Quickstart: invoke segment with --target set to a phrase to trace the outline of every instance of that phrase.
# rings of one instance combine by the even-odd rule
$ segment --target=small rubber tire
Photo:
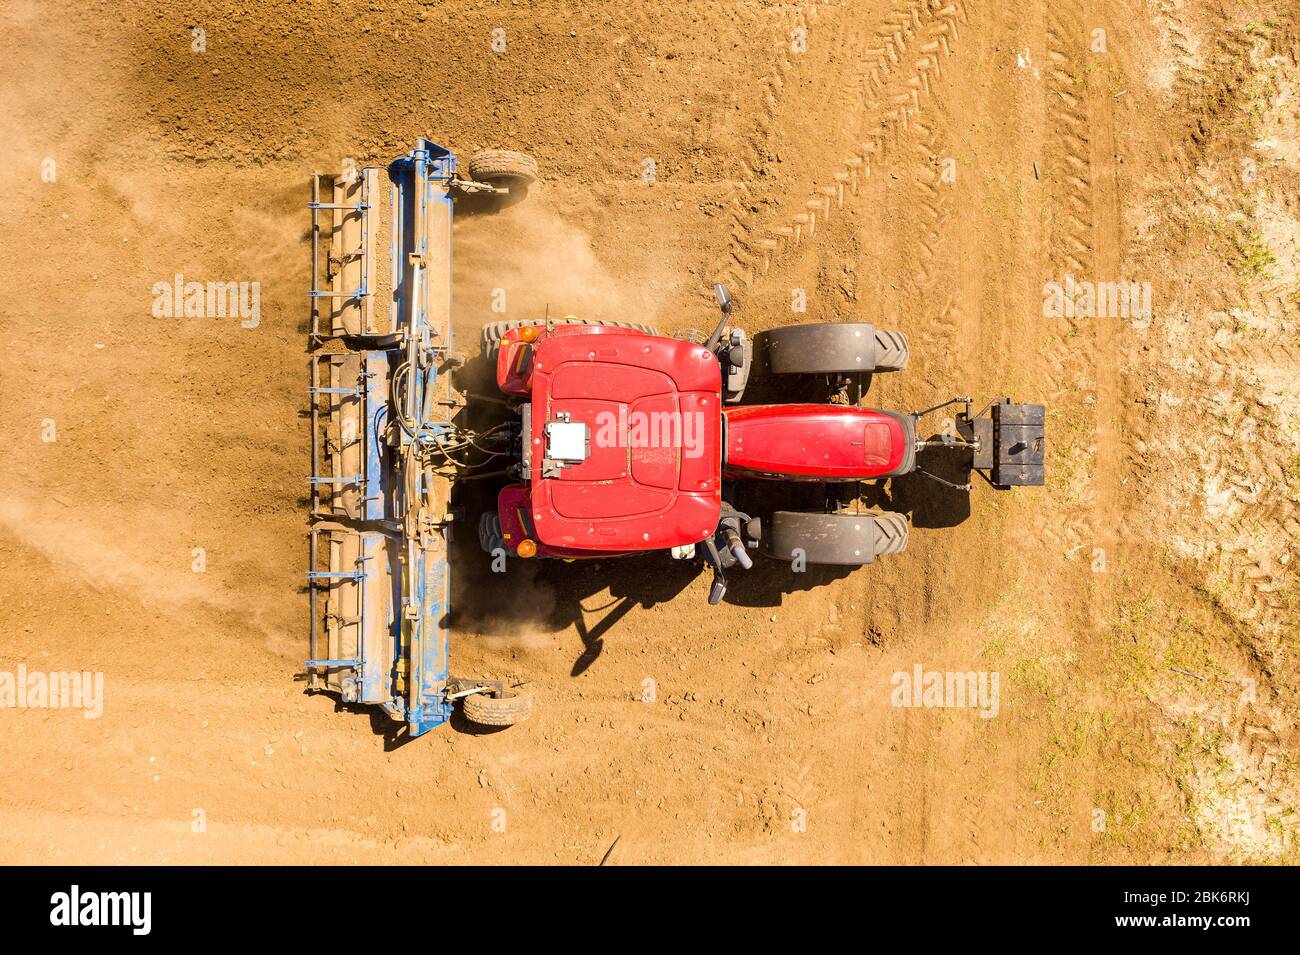
[[[507,185],[529,185],[538,178],[539,168],[535,159],[527,154],[510,150],[494,149],[476,152],[471,158],[469,164],[470,178],[476,181],[491,183],[503,183]]]
[[[900,332],[878,328],[869,323],[810,323],[775,329],[762,333],[763,344],[767,351],[769,367],[776,374],[842,374],[898,371],[907,367],[909,360],[909,348],[907,336]]]
[[[475,693],[462,698],[463,713],[466,718],[477,724],[488,726],[511,726],[523,721],[530,715],[532,706],[532,694],[505,690],[500,697],[495,697],[488,693]]]
[[[777,511],[771,515],[762,534],[763,547],[770,556],[782,560],[795,560],[797,550],[802,551],[802,558],[807,564],[822,565],[857,566],[873,563],[878,557],[900,553],[905,549],[909,530],[906,515],[892,512],[857,514]]]
[[[511,330],[527,327],[541,327],[548,323],[543,319],[496,322],[483,327],[480,337],[481,351],[485,358],[494,359],[497,350],[506,333]],[[649,325],[638,323],[589,319],[565,318],[551,320],[550,325],[576,325],[599,326],[633,330],[652,335],[659,335],[655,328]]]

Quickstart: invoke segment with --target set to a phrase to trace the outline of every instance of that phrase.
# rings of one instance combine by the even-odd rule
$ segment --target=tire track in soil
[[[1250,541],[1264,524],[1285,528],[1289,509],[1278,501],[1287,497],[1284,462],[1279,450],[1290,442],[1274,416],[1245,401],[1227,403],[1231,414],[1224,416],[1225,402],[1206,402],[1205,413],[1216,422],[1222,440],[1206,445],[1201,463],[1209,485],[1223,490],[1220,501],[1237,514],[1228,527],[1237,541]],[[1253,282],[1244,295],[1246,310],[1263,317],[1261,334],[1245,335],[1233,332],[1213,335],[1209,360],[1215,380],[1235,383],[1256,370],[1269,367],[1300,368],[1300,350],[1296,345],[1300,305],[1285,298],[1295,292],[1293,281]],[[1222,558],[1232,591],[1243,592],[1249,607],[1229,610],[1273,639],[1294,628],[1295,619],[1282,599],[1290,562],[1247,545],[1223,550]],[[1190,112],[1196,103],[1217,104],[1227,101],[1252,77],[1252,60],[1273,54],[1273,42],[1249,30],[1235,29],[1222,17],[1215,22],[1214,79],[1189,84],[1194,99],[1184,105]],[[1205,160],[1219,110],[1211,106],[1194,113],[1183,157],[1191,172]],[[1199,176],[1193,178],[1200,202],[1221,207],[1225,191]],[[1225,220],[1248,213],[1239,198],[1225,214]],[[1294,531],[1284,530],[1275,537],[1294,540]],[[1288,51],[1293,69],[1297,63],[1296,49]],[[1264,185],[1266,199],[1281,200]]]
[[[1050,133],[1041,177],[1049,184],[1048,197],[1047,264],[1051,280],[1063,282],[1067,274],[1081,280],[1094,280],[1094,247],[1097,230],[1094,215],[1092,155],[1093,147],[1088,106],[1078,73],[1086,55],[1086,24],[1084,10],[1079,0],[1047,3],[1045,13],[1046,70],[1045,77],[1046,119]],[[1056,334],[1047,338],[1047,402],[1058,416],[1093,418],[1080,396],[1095,387],[1096,342],[1085,319],[1066,317],[1056,319]],[[1064,493],[1060,525],[1046,523],[1042,530],[1072,561],[1082,552],[1091,557],[1095,523],[1092,513],[1096,472],[1091,467]],[[1074,450],[1090,462],[1095,460],[1096,427],[1087,433],[1085,446]]]
[[[1260,421],[1245,403],[1231,403],[1231,416],[1224,416],[1224,402],[1216,400],[1205,407],[1225,441],[1207,444],[1201,461],[1209,484],[1222,489],[1221,501],[1235,508],[1241,516],[1229,526],[1240,537],[1250,537],[1248,522],[1257,517],[1268,523],[1285,520],[1287,508],[1269,502],[1276,499],[1256,479],[1262,475],[1283,485],[1283,468],[1274,451],[1286,443],[1280,428],[1262,434]],[[1220,324],[1211,338],[1209,362],[1214,372],[1209,380],[1232,382],[1247,372],[1269,365],[1300,366],[1300,352],[1294,342],[1299,309],[1285,297],[1295,289],[1286,282],[1254,282],[1245,292],[1245,310],[1263,318],[1248,335]],[[1249,78],[1248,66],[1257,40],[1219,20],[1214,46],[1219,78],[1209,90],[1201,82],[1193,86],[1194,100],[1183,105],[1189,108],[1198,103],[1223,103]],[[1264,559],[1247,553],[1233,560],[1229,573],[1233,583],[1250,587],[1249,609],[1238,615],[1270,634],[1283,632],[1282,614],[1288,609],[1271,596],[1280,589],[1279,568],[1265,566]],[[1205,108],[1195,115],[1184,156],[1198,202],[1223,207],[1225,191],[1220,184],[1197,173],[1208,152],[1209,140],[1195,131],[1212,129],[1218,121],[1219,108]],[[1223,216],[1227,221],[1245,214],[1244,203],[1234,200]],[[1271,53],[1267,46],[1255,52],[1262,57]],[[1230,307],[1225,318],[1241,319]],[[1233,300],[1229,295],[1219,299],[1225,306]]]
[[[1122,462],[1122,438],[1118,427],[1121,410],[1119,367],[1120,363],[1120,338],[1128,329],[1120,329],[1118,316],[1101,316],[1093,320],[1093,377],[1096,384],[1094,416],[1095,450],[1089,530],[1091,545],[1102,550],[1111,562],[1119,553],[1118,529],[1122,524],[1119,490]],[[1114,99],[1090,80],[1082,104],[1090,134],[1087,161],[1089,216],[1093,229],[1088,239],[1092,252],[1092,272],[1087,274],[1098,281],[1120,281],[1125,277],[1121,240],[1124,230],[1119,194]],[[1116,597],[1109,573],[1096,574],[1090,594],[1090,614],[1096,638],[1101,641]],[[1102,11],[1090,12],[1093,18],[1083,23],[1084,28],[1107,19]]]
[[[643,142],[638,146],[610,133],[655,124],[644,114],[645,104],[634,99],[634,85],[645,80],[644,40],[657,41],[681,36],[675,12],[636,4],[622,8],[612,45],[618,49],[611,67],[617,78],[593,108],[588,128],[607,132],[590,138],[591,166],[606,184],[630,184],[639,179],[641,161],[647,157],[656,158],[654,145]],[[754,176],[777,124],[785,84],[799,67],[789,45],[794,28],[809,30],[825,3],[801,3],[789,8],[764,6],[750,1],[728,10],[727,19],[716,27],[739,37],[760,36],[757,47],[768,50],[772,66],[757,84],[761,95],[746,107],[754,107],[754,118],[742,136],[735,161],[739,171],[738,182],[743,183]],[[608,29],[610,23],[594,24],[584,24],[584,33]],[[668,85],[660,80],[649,81],[656,95]],[[714,8],[700,7],[699,16],[704,19],[717,12]],[[718,117],[716,109],[705,125],[710,129]],[[679,63],[682,57],[670,50],[668,54]],[[690,43],[699,43],[699,35],[690,37]],[[701,35],[706,29],[696,24]],[[667,181],[662,168],[658,174]]]
[[[1162,407],[1137,413],[1128,433],[1160,435],[1130,450],[1131,465],[1169,474],[1191,473],[1194,486],[1190,496],[1211,502],[1213,512],[1201,514],[1203,539],[1182,556],[1200,565],[1208,592],[1230,632],[1248,655],[1259,703],[1234,702],[1215,718],[1232,740],[1226,750],[1232,796],[1242,795],[1250,816],[1280,833],[1280,852],[1295,848],[1300,795],[1288,771],[1287,751],[1294,749],[1296,611],[1287,599],[1300,524],[1295,519],[1296,487],[1284,468],[1289,440],[1276,402],[1268,398],[1268,369],[1292,378],[1300,365],[1300,303],[1294,297],[1294,282],[1254,280],[1241,289],[1225,274],[1218,287],[1200,288],[1189,302],[1176,286],[1167,313],[1182,325],[1179,337],[1203,343],[1197,350],[1164,343],[1156,360],[1180,371],[1160,382],[1167,392],[1182,392],[1182,410]],[[1266,177],[1252,197],[1241,183],[1225,181],[1236,169],[1223,170],[1222,151],[1242,156],[1245,144],[1232,139],[1235,110],[1263,60],[1280,55],[1294,71],[1297,64],[1296,17],[1270,26],[1236,25],[1219,5],[1161,2],[1154,21],[1166,32],[1175,63],[1169,95],[1180,121],[1173,151],[1182,180],[1172,179],[1157,190],[1162,210],[1190,208],[1221,222],[1235,222],[1235,239],[1248,239],[1255,202],[1268,201],[1295,220],[1288,198]],[[1173,549],[1177,526],[1152,535],[1163,551]],[[1253,845],[1248,833],[1235,830],[1229,848]],[[1186,434],[1190,447],[1165,437],[1172,429]],[[1217,796],[1223,780],[1210,781]],[[1223,703],[1208,704],[1218,713]]]
[[[953,186],[942,182],[941,158],[952,155],[936,121],[915,122],[915,156],[912,166],[913,205],[924,226],[904,260],[917,263],[906,278],[904,301],[927,301],[933,291],[944,288],[951,290],[959,287],[959,279],[955,276],[956,256],[939,256],[952,213],[950,198]],[[957,380],[958,346],[962,333],[974,339],[978,334],[978,317],[957,310],[957,293],[949,291],[940,307],[917,327],[921,353],[928,357],[923,371],[931,388],[942,388],[942,384]],[[943,274],[952,280],[936,283],[935,279],[942,267]]]
[[[1199,42],[1188,26],[1185,19],[1185,0],[1158,0],[1153,21],[1157,28],[1166,33],[1165,42],[1170,48],[1173,72],[1170,82],[1170,87],[1176,99],[1184,103],[1191,103],[1205,83],[1203,64]]]
[[[1264,821],[1264,829],[1275,828],[1280,834],[1281,851],[1292,852],[1300,842],[1300,800],[1284,768],[1287,764],[1288,754],[1295,751],[1297,740],[1294,730],[1286,740],[1273,728],[1288,722],[1276,706],[1267,708],[1248,703],[1242,706],[1232,725],[1235,739],[1243,757],[1235,764],[1243,768],[1243,776],[1252,789],[1250,800],[1251,809]]]
[[[623,130],[630,126],[627,93],[623,80],[627,72],[632,50],[637,48],[641,38],[661,35],[653,22],[653,13],[645,6],[633,2],[621,8],[622,19],[615,24],[602,24],[602,28],[614,26],[618,33],[609,40],[619,51],[610,70],[616,76],[608,85],[606,92],[591,108],[590,129],[601,131]],[[601,178],[611,182],[632,180],[645,153],[630,155],[622,142],[602,132],[587,139],[592,157],[588,165]],[[594,32],[592,25],[585,23],[583,33]]]
[[[753,270],[756,254],[748,219],[768,198],[760,185],[766,174],[768,160],[781,130],[779,119],[785,100],[786,86],[808,75],[837,75],[835,61],[847,55],[851,56],[862,40],[854,32],[855,21],[839,22],[834,29],[834,38],[827,42],[823,35],[830,27],[822,16],[821,5],[798,6],[788,28],[773,40],[777,48],[773,67],[760,84],[761,99],[758,120],[744,141],[726,205],[727,251],[712,265],[710,274],[736,285],[736,269]],[[816,117],[825,117],[815,125],[825,128],[833,124],[836,111],[843,108],[842,89],[829,96],[806,97],[801,101],[806,116],[810,100]],[[826,69],[813,70],[816,59],[809,50],[796,54],[792,46],[795,30],[802,30],[811,49],[826,49],[832,62]],[[832,8],[838,17],[844,17],[843,7]]]
[[[816,6],[808,7],[801,5],[796,9],[788,29],[773,38],[775,53],[772,68],[760,83],[759,107],[756,121],[742,144],[727,204],[726,224],[732,247],[744,248],[745,242],[742,208],[755,194],[755,181],[760,177],[769,149],[778,130],[778,116],[787,83],[806,60],[793,52],[792,40],[793,32],[800,29],[807,35],[811,34],[810,25],[818,19]],[[720,274],[715,267],[714,274]]]
[[[874,44],[849,74],[841,96],[851,103],[840,120],[840,128],[861,138],[846,150],[851,154],[832,169],[820,172],[815,185],[795,212],[774,226],[763,226],[762,213],[740,209],[727,262],[719,263],[718,271],[740,288],[748,288],[776,262],[816,235],[817,228],[845,205],[846,196],[857,197],[859,183],[870,177],[874,166],[903,143],[931,90],[931,78],[941,75],[941,59],[952,53],[960,30],[959,23],[966,23],[966,0],[944,4],[936,0],[915,0],[895,3],[871,38]]]
[[[780,131],[779,118],[786,82],[806,73],[836,76],[844,69],[834,63],[846,55],[852,57],[862,41],[854,30],[855,21],[837,23],[834,37],[827,45],[832,62],[823,70],[813,71],[808,65],[813,58],[809,52],[793,54],[789,35],[781,36],[781,52],[774,71],[766,78],[760,122],[746,143],[747,149],[738,164],[739,170],[727,208],[728,250],[713,268],[713,275],[725,275],[728,282],[738,284],[738,274],[751,274],[760,258],[749,222],[769,200],[761,186],[768,157],[776,146],[776,139]],[[841,88],[826,96],[806,97],[801,105],[807,105],[809,98],[820,104],[815,115],[825,117],[817,125],[824,129],[835,125],[835,115],[846,110],[845,90]],[[818,34],[830,27],[818,28],[818,21],[823,19],[815,7],[806,12],[801,8],[791,30],[798,28],[805,30],[809,44],[826,42]]]
[[[1066,654],[1078,659],[1078,678],[1089,681],[1100,677],[1095,649],[1105,645],[1115,597],[1111,574],[1097,571],[1093,560],[1100,554],[1110,566],[1119,558],[1123,442],[1119,429],[1121,394],[1118,370],[1122,331],[1117,318],[1069,315],[1053,318],[1043,311],[1043,321],[1055,323],[1045,337],[1038,377],[1049,416],[1047,502],[1028,516],[1038,535],[1061,556],[1054,573],[1073,581],[1083,600],[1062,605],[1062,612],[1079,613],[1078,624],[1054,637]],[[1113,28],[1115,6],[1091,0],[1051,0],[1040,7],[1039,35],[1046,58],[1041,68],[1043,133],[1036,177],[1044,188],[1042,243],[1038,258],[1042,281],[1118,282],[1123,278],[1122,217],[1116,137],[1115,98],[1103,88],[1097,74],[1102,64],[1122,73],[1124,64]],[[1101,755],[1094,753],[1076,766],[1077,783],[1059,808],[1074,820],[1087,819],[1098,781]],[[1072,824],[1061,838],[1086,860],[1093,844]],[[1090,50],[1089,42],[1098,27],[1107,31],[1109,49],[1101,55]],[[1034,70],[1032,44],[1019,68]]]

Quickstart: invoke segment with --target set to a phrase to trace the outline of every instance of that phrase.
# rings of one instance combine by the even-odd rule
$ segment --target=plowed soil
[[[102,671],[104,713],[0,707],[0,862],[573,863],[883,863],[1296,861],[1300,803],[1297,550],[1300,546],[1300,9],[1293,0],[858,0],[854,2],[415,2],[110,3],[8,0],[0,12],[0,232],[5,254],[0,405],[0,671]],[[873,381],[869,404],[908,411],[960,394],[1045,402],[1050,413],[1047,487],[957,494],[914,475],[865,502],[910,514],[909,549],[855,573],[794,575],[772,563],[736,580],[724,605],[706,606],[707,577],[659,556],[579,565],[535,561],[494,579],[469,548],[458,574],[454,672],[524,681],[536,700],[531,719],[502,733],[474,733],[462,722],[397,746],[383,720],[303,692],[306,604],[308,182],[311,173],[403,155],[420,135],[458,151],[501,146],[534,154],[543,176],[523,204],[456,222],[454,323],[464,342],[492,319],[493,289],[506,289],[509,318],[555,313],[651,322],[667,332],[713,324],[709,283],[727,281],[750,332],[799,321],[871,321],[910,336],[911,368]],[[891,706],[892,674],[924,669],[1000,673],[999,713]],[[154,284],[188,280],[261,283],[260,320],[153,317]],[[1074,281],[1151,283],[1149,318],[1044,316],[1044,283]]]

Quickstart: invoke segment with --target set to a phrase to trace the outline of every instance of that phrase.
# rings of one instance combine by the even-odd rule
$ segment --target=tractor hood
[[[896,476],[910,472],[915,464],[915,425],[912,417],[892,412],[837,405],[795,404],[726,408],[727,438],[725,470],[729,476],[776,478],[790,480],[843,481]]]
[[[532,491],[532,520],[539,542],[550,547],[615,552],[662,549],[699,542],[715,532],[721,509],[721,382],[719,365],[713,354],[699,345],[632,332],[606,333],[551,336],[537,343],[532,363],[527,465]]]

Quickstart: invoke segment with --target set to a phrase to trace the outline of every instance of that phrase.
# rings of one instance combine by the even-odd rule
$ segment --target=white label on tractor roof
[[[586,424],[581,422],[561,422],[553,421],[546,424],[548,455],[553,460],[581,463],[588,457],[588,429]]]

